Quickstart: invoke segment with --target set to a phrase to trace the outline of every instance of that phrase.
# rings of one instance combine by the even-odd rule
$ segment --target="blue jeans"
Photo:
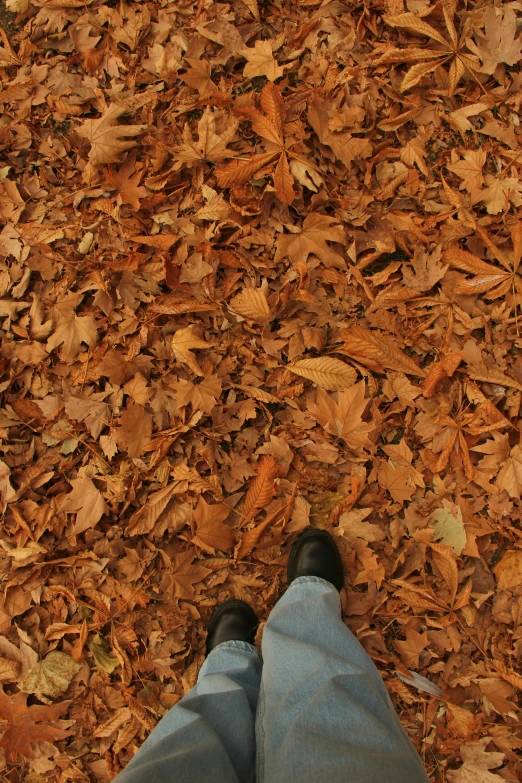
[[[255,647],[239,640],[218,644],[203,664],[195,687],[166,714],[124,770],[116,778],[117,783],[251,783],[340,783],[425,783],[428,779],[421,761],[401,725],[374,664],[342,620],[339,596],[332,584],[315,577],[296,578],[273,609],[264,628],[262,642],[263,664]]]

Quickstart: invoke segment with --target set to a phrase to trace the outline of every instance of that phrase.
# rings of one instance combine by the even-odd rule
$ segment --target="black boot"
[[[316,576],[328,581],[340,591],[344,585],[344,570],[339,551],[332,537],[326,531],[308,527],[299,537],[293,545],[287,566],[287,578],[288,584],[300,576]]]
[[[255,637],[259,621],[253,609],[244,601],[232,599],[225,602],[218,606],[213,615],[209,624],[206,646],[206,656],[219,644],[226,641],[242,641],[254,644]]]

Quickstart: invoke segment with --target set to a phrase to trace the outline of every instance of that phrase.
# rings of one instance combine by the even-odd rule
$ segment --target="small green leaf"
[[[107,642],[100,634],[96,634],[89,643],[88,646],[95,659],[97,664],[105,671],[110,674],[120,665],[118,659],[110,656],[111,648]]]

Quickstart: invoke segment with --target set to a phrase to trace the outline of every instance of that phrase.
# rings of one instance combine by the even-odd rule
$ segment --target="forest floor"
[[[378,667],[398,712],[433,782],[515,783],[522,778],[522,511],[522,310],[522,205],[520,108],[522,101],[522,7],[519,2],[282,0],[103,2],[99,0],[7,0],[0,5],[0,495],[4,521],[0,534],[0,779],[12,783],[107,782],[123,767],[156,723],[193,685],[204,655],[205,626],[217,603],[232,596],[248,600],[264,620],[285,586],[285,563],[293,540],[310,523],[333,533],[346,566],[345,620]]]

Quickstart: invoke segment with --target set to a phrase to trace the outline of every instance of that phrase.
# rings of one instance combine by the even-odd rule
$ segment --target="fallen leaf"
[[[79,535],[85,531],[96,526],[104,514],[108,513],[108,508],[101,492],[94,483],[91,477],[84,473],[82,477],[71,480],[72,491],[62,499],[59,509],[61,513],[76,513],[76,520],[70,532],[71,538]]]
[[[77,133],[88,140],[91,146],[89,153],[89,159],[92,164],[114,163],[118,161],[123,151],[135,146],[136,141],[128,138],[136,136],[146,129],[146,125],[117,125],[115,121],[127,112],[125,107],[114,104],[106,109],[100,118],[87,120],[77,129]]]
[[[341,390],[354,384],[357,376],[355,371],[351,366],[332,357],[325,356],[316,358],[304,359],[289,365],[287,369],[300,376],[312,381],[322,388],[333,391]]]
[[[466,745],[461,745],[460,752],[463,764],[457,771],[452,770],[448,770],[446,774],[450,783],[501,783],[505,778],[489,771],[502,765],[505,757],[505,753],[493,751],[488,752],[484,749],[491,742],[491,737],[485,737],[475,743],[471,743]]]
[[[45,658],[34,666],[19,685],[21,691],[35,694],[43,703],[51,704],[51,699],[60,697],[68,688],[74,675],[81,669],[81,665],[77,663],[66,653],[55,650],[47,654]]]
[[[433,525],[434,539],[441,541],[443,545],[451,546],[457,555],[461,554],[466,545],[466,534],[462,517],[462,513],[459,507],[454,505],[452,512],[446,508],[440,508],[433,511],[429,518],[436,524]]]
[[[172,347],[176,360],[188,366],[195,375],[202,376],[203,374],[192,351],[196,349],[204,349],[212,347],[205,340],[201,339],[198,329],[192,325],[185,328],[179,329],[173,336],[171,342]]]
[[[21,692],[9,696],[0,690],[0,720],[7,721],[7,726],[0,740],[0,745],[3,749],[8,761],[14,763],[18,762],[20,756],[26,759],[32,759],[37,757],[37,752],[32,744],[36,742],[45,742],[54,743],[70,736],[73,732],[59,727],[63,724],[59,719],[66,713],[70,704],[70,700],[51,706],[34,705],[27,707],[26,702],[27,696]]]
[[[236,539],[234,530],[231,526],[224,524],[224,520],[230,515],[230,508],[223,503],[208,505],[201,496],[194,511],[194,517],[196,528],[195,536],[192,540],[195,545],[200,547],[214,555],[216,549],[223,551],[223,552],[233,547]]]
[[[272,42],[268,39],[264,40],[256,40],[253,48],[247,48],[243,49],[238,53],[248,61],[243,70],[243,75],[247,77],[253,77],[264,76],[270,81],[274,81],[283,75],[284,69],[278,65],[273,55]]]

